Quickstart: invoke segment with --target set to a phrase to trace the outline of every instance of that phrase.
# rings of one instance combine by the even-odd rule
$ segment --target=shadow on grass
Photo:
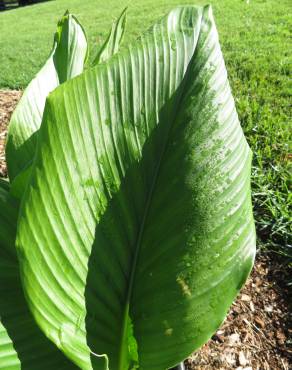
[[[0,11],[4,11],[16,9],[16,8],[25,6],[32,5],[43,2],[52,1],[52,0],[11,0],[0,0]]]

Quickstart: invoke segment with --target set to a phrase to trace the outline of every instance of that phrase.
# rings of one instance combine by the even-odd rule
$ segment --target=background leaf
[[[82,72],[87,53],[87,43],[85,34],[81,26],[75,17],[70,14],[66,13],[62,18],[58,24],[57,30],[52,51],[44,66],[30,83],[26,89],[12,116],[8,130],[8,135],[6,149],[6,157],[9,177],[11,181],[25,168],[31,163],[35,153],[37,133],[41,123],[46,98],[51,91],[66,80],[74,77]]]
[[[126,22],[126,14],[127,8],[125,8],[117,20],[113,23],[112,28],[105,42],[98,52],[94,58],[92,65],[93,66],[106,61],[112,57],[112,56],[118,52],[120,45],[122,41],[125,30]]]
[[[108,354],[109,368],[123,370],[139,365],[140,369],[164,370],[175,365],[208,340],[221,323],[228,309],[251,269],[255,252],[255,236],[250,197],[250,166],[251,154],[238,120],[210,7],[190,7],[176,8],[125,52],[63,85],[51,94],[47,102],[30,187],[23,201],[17,241],[25,290],[36,320],[49,337],[81,368],[95,368],[96,355]]]

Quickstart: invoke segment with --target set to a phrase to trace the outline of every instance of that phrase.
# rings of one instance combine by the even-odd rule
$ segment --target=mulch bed
[[[286,272],[281,261],[275,254],[262,252],[257,256],[255,265],[252,273],[237,299],[232,306],[224,323],[208,343],[188,360],[188,369],[201,370],[227,369],[248,370],[290,370],[292,363],[292,349],[289,345],[289,334],[291,339],[292,330],[291,321],[291,315],[289,318],[288,295],[288,289],[283,281],[287,280]]]
[[[0,177],[7,177],[7,172],[5,162],[5,143],[7,132],[6,128],[11,115],[17,103],[20,98],[22,93],[21,91],[11,90],[10,91],[6,90],[0,90]]]
[[[285,284],[287,280],[286,271],[280,258],[273,253],[262,252],[257,255],[255,266],[252,273],[241,293],[231,308],[225,322],[208,343],[186,361],[187,370],[226,370],[230,369],[243,370],[288,370],[292,368],[292,327],[288,301],[289,291]],[[17,102],[21,96],[21,91],[0,91],[0,177],[7,177],[4,153],[4,147],[7,124]]]

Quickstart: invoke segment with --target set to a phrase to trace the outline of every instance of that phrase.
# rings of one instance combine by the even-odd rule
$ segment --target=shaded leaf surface
[[[73,370],[78,368],[71,364],[65,357],[45,336],[36,324],[34,319],[28,309],[23,293],[20,280],[18,263],[16,257],[15,245],[16,229],[18,210],[18,202],[9,195],[9,189],[0,182],[0,319],[0,370],[41,370],[39,369],[49,370],[55,369],[60,370]]]

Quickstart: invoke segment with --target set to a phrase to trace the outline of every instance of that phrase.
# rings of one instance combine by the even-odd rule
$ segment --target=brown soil
[[[6,128],[11,115],[17,103],[20,98],[22,93],[21,91],[11,90],[10,91],[6,90],[0,90],[0,177],[7,177],[7,172],[5,162],[5,143],[7,131]]]
[[[245,370],[289,370],[292,366],[292,356],[291,339],[292,329],[288,303],[288,289],[285,285],[287,271],[283,267],[283,263],[275,254],[262,252],[258,256],[252,273],[241,293],[231,308],[227,318],[222,326],[212,338],[202,349],[191,356],[186,362],[187,370],[226,370],[230,369]],[[19,91],[0,91],[0,177],[6,177],[7,173],[5,164],[4,147],[7,123],[15,106],[21,95]]]

